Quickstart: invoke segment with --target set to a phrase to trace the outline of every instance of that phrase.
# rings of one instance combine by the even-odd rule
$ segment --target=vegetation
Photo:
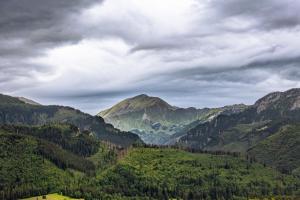
[[[20,135],[1,133],[0,138],[0,199],[4,200],[15,199],[19,197],[33,196],[41,194],[45,194],[54,191],[60,190],[73,183],[72,174],[68,171],[57,168],[53,163],[38,154],[38,142],[33,138]]]
[[[56,144],[63,148],[81,156],[86,157],[91,155],[97,152],[98,148],[98,143],[99,143],[91,133],[87,131],[80,132],[80,131],[76,126],[69,124],[50,124],[52,125],[32,126],[20,126],[4,125],[0,128],[8,132],[12,132],[20,134],[33,136]]]
[[[169,199],[175,198],[184,199],[229,199],[253,197],[288,196],[294,198],[298,197],[300,184],[299,177],[291,175],[285,175],[275,170],[249,160],[244,159],[233,153],[221,154],[223,152],[191,153],[177,149],[156,146],[150,147],[136,147],[128,150],[114,144],[91,142],[98,145],[98,150],[93,152],[88,158],[81,152],[71,151],[70,145],[62,145],[65,138],[72,136],[71,145],[82,134],[89,135],[85,133],[77,132],[76,128],[70,125],[54,125],[37,127],[7,126],[1,130],[0,146],[1,150],[0,189],[0,199],[13,199],[20,197],[38,196],[56,192],[75,198],[94,199]],[[41,153],[41,146],[47,152],[48,145],[52,153]],[[91,163],[92,169],[86,168],[84,163]],[[84,146],[89,146],[89,142],[83,142]],[[54,133],[52,138],[48,137],[50,133]],[[92,140],[93,136],[89,136],[88,141]]]
[[[300,108],[299,103],[300,89],[293,89],[282,93],[279,92],[270,94],[260,99],[253,105],[241,112],[230,115],[220,115],[209,122],[202,123],[191,129],[182,137],[180,138],[178,143],[190,147],[202,149],[225,150],[240,151],[245,152],[250,148],[278,131],[283,126],[290,123],[300,122]]]
[[[99,183],[100,188],[107,193],[117,193],[124,196],[131,197],[150,197],[156,199],[170,199],[174,198],[191,199],[231,199],[243,197],[248,198],[277,196],[288,195],[292,196],[300,194],[295,192],[299,189],[300,180],[292,176],[284,175],[272,169],[256,163],[251,163],[243,159],[225,155],[221,156],[206,154],[195,154],[173,149],[137,148],[130,151],[128,155],[114,167],[105,173]]]
[[[104,118],[107,122],[111,123],[116,127],[122,130],[130,131],[139,135],[146,143],[153,144],[163,144],[170,140],[172,134],[181,135],[182,131],[186,131],[204,121],[209,120],[220,114],[231,114],[245,109],[246,105],[236,105],[210,109],[208,108],[199,109],[193,108],[180,108],[172,106],[163,100],[157,97],[151,97],[143,94],[135,97],[129,98],[122,101],[110,108],[99,113],[98,115]]]
[[[116,151],[123,151],[123,147],[108,142],[102,143],[90,133],[86,131],[82,132],[75,126],[66,124],[51,124],[53,125],[33,126],[23,126],[3,125],[0,129],[0,199],[5,200],[14,199],[22,197],[41,195],[56,192],[67,194],[74,197],[81,197],[82,195],[79,189],[85,185],[94,181],[97,175],[116,163],[117,157]]]
[[[138,136],[132,133],[120,131],[121,130],[115,129],[111,124],[106,124],[102,118],[98,116],[92,116],[70,107],[60,106],[46,106],[34,104],[25,103],[17,98],[4,95],[0,95],[0,125],[10,124],[15,125],[28,125],[32,126],[37,125],[41,125],[57,123],[66,123],[71,124],[77,127],[82,131],[86,130],[92,133],[102,140],[106,140],[119,145],[126,147],[136,142],[141,142]]]
[[[291,199],[295,200],[300,198],[299,135],[300,126],[298,120],[298,104],[294,101],[295,91],[291,90],[285,95],[276,93],[259,100],[257,104],[238,114],[230,115],[221,115],[209,122],[199,124],[195,121],[195,127],[174,146],[144,145],[135,135],[122,132],[105,123],[101,117],[94,117],[66,107],[31,105],[7,96],[0,96],[0,127],[0,200],[10,200],[29,197],[40,198],[49,193],[48,198],[65,199],[69,197],[88,200],[97,199],[127,199],[143,200],[180,199],[184,200],[201,199],[216,200],[233,199]],[[275,103],[277,107],[273,106],[270,102]],[[280,98],[287,98],[286,102]],[[272,117],[277,113],[277,118]],[[276,110],[280,110],[280,116]]]
[[[271,136],[261,142],[250,149],[248,153],[256,158],[257,160],[270,166],[272,166],[282,171],[288,173],[292,173],[295,169],[295,173],[297,173],[300,163],[300,124],[290,124],[285,126],[284,126],[277,132]]]
[[[44,200],[42,199],[51,200],[79,200],[81,199],[76,199],[61,195],[60,195],[56,193],[55,194],[51,194],[39,196],[28,198],[22,200]]]

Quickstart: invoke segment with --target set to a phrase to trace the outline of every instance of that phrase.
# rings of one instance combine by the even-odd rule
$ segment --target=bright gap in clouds
[[[112,29],[111,35],[115,31],[120,31],[129,32],[129,34],[133,34],[133,40],[140,40],[155,39],[155,37],[168,36],[175,34],[183,34],[188,32],[196,16],[194,14],[193,10],[194,0],[163,0],[165,1],[157,0],[108,0],[99,5],[83,11],[81,18],[83,19],[82,23],[98,27],[101,33],[101,29]],[[101,26],[102,24],[107,26]]]

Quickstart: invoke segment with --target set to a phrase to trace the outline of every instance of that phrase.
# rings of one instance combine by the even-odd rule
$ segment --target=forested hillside
[[[1,124],[0,129],[0,200],[8,200],[36,196],[52,193],[57,193],[76,198],[83,198],[87,200],[98,199],[176,199],[193,200],[204,199],[213,200],[217,199],[286,198],[296,200],[300,198],[299,139],[298,106],[297,102],[298,91],[292,90],[286,93],[270,95],[260,100],[256,104],[237,114],[229,115],[221,115],[210,121],[196,126],[189,131],[187,136],[180,137],[180,142],[173,146],[144,145],[136,135],[119,131],[111,125],[104,123],[102,118],[89,115],[68,107],[32,105],[8,96],[1,96],[0,111]],[[283,103],[282,97],[288,103]]]
[[[239,151],[244,152],[251,147],[269,136],[277,132],[281,126],[284,126],[285,124],[299,122],[300,118],[300,106],[299,102],[300,94],[300,89],[293,89],[288,91],[272,93],[258,100],[254,105],[239,113],[230,115],[221,115],[209,122],[204,123],[197,126],[188,131],[184,136],[180,138],[179,142],[183,145],[201,149],[207,149],[235,151]]]
[[[72,125],[65,125],[57,124],[55,125],[48,125],[31,127],[27,126],[19,126],[7,125],[0,127],[0,193],[0,199],[6,200],[29,196],[33,196],[53,192],[59,192],[70,193],[81,184],[83,180],[88,180],[96,175],[99,171],[113,164],[116,160],[116,154],[114,150],[98,140],[97,138],[88,132],[80,132],[78,128]]]
[[[50,106],[34,105],[25,103],[17,98],[12,97],[4,95],[0,95],[0,124],[8,124],[31,125],[41,125],[55,123],[67,123],[72,124],[76,126],[82,131],[86,130],[90,131],[94,134],[100,139],[109,141],[120,145],[127,146],[140,141],[138,136],[129,132],[124,132],[114,128],[111,124],[106,124],[102,118],[98,116],[92,116],[70,107],[60,106]]]
[[[281,198],[283,196],[295,199],[300,196],[299,189],[300,183],[298,178],[290,175],[285,175],[275,170],[257,163],[251,160],[246,160],[245,158],[231,155],[220,155],[191,153],[180,150],[165,148],[136,148],[129,151],[127,156],[116,164],[116,165],[103,173],[97,183],[97,186],[105,193],[113,194],[117,196],[135,199],[203,199],[245,199],[250,198],[273,197]]]
[[[273,167],[285,173],[289,173],[300,174],[298,169],[300,158],[299,144],[300,129],[299,125],[300,115],[300,89],[292,89],[285,92],[275,92],[267,95],[257,101],[254,105],[239,113],[230,115],[221,115],[210,122],[201,124],[190,130],[179,140],[178,145],[197,149],[216,151],[230,151],[239,152],[250,155],[263,164]]]
[[[276,133],[264,140],[259,143],[248,150],[248,153],[253,156],[259,161],[268,165],[276,168],[287,173],[293,173],[300,177],[300,124],[299,123],[295,124],[289,124],[280,128]]]
[[[20,198],[20,197],[33,196],[40,194],[45,194],[54,191],[61,190],[65,187],[68,187],[76,182],[71,171],[60,168],[57,166],[62,166],[63,159],[57,157],[56,162],[57,165],[47,159],[47,154],[39,152],[44,145],[34,138],[27,136],[12,133],[8,133],[1,131],[0,138],[0,153],[1,157],[0,161],[1,165],[0,172],[0,199],[4,200]],[[51,151],[64,151],[54,145]]]
[[[1,165],[0,172],[0,199],[6,200],[52,193],[59,193],[76,198],[95,199],[168,199],[176,198],[183,199],[237,199],[251,197],[289,197],[296,200],[300,193],[300,179],[296,174],[287,175],[258,163],[251,157],[244,157],[237,153],[213,152],[192,153],[185,151],[166,147],[148,146],[144,147],[139,145],[126,149],[111,143],[102,143],[88,131],[81,132],[77,127],[72,125],[54,124],[34,127],[5,125],[0,128]]]

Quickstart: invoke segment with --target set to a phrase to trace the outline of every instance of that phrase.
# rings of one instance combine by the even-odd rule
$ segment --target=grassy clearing
[[[54,194],[50,194],[46,195],[46,198],[44,199],[49,200],[84,200],[82,199],[76,199],[61,195],[60,195],[56,193]],[[44,200],[43,197],[44,196],[37,196],[35,197],[34,197],[23,199],[24,200]]]

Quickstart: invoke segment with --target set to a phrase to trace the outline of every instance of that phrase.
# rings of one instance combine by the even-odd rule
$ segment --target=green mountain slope
[[[104,118],[106,122],[110,123],[121,130],[134,132],[140,136],[146,143],[157,144],[163,144],[170,140],[170,136],[174,134],[178,134],[191,125],[188,124],[197,122],[198,124],[204,121],[210,120],[221,113],[226,114],[236,113],[246,108],[246,105],[237,105],[211,109],[206,108],[202,109],[190,108],[180,108],[172,106],[163,100],[157,97],[151,97],[144,94],[135,97],[126,99],[107,110],[100,112],[98,115]]]
[[[0,100],[1,104],[10,104],[14,103],[17,104],[22,104],[26,103],[17,98],[6,95],[0,94]]]
[[[223,155],[219,153],[211,154],[197,154],[169,148],[147,148],[137,147],[129,149],[118,149],[117,145],[100,143],[93,135],[86,132],[81,132],[75,127],[71,125],[57,125],[52,125],[31,127],[27,126],[3,126],[0,130],[0,199],[5,200],[35,196],[51,193],[62,193],[67,196],[76,198],[95,199],[214,199],[239,199],[251,197],[256,198],[289,196],[290,199],[297,199],[300,194],[299,187],[300,182],[299,177],[283,174],[273,169],[240,157],[229,155]]]
[[[178,140],[177,144],[182,146],[214,151],[230,151],[248,153],[262,163],[279,169],[284,172],[293,172],[299,174],[300,169],[296,169],[299,164],[300,158],[298,136],[299,138],[300,104],[300,89],[292,89],[285,92],[278,92],[272,93],[258,100],[254,105],[239,113],[231,115],[221,115],[209,122],[194,127]]]
[[[80,132],[79,129],[71,125],[55,124],[55,125],[33,126],[35,127],[25,126],[19,126],[7,125],[0,127],[0,200],[6,200],[27,197],[56,192],[71,193],[74,195],[71,191],[77,191],[80,184],[91,179],[101,170],[103,170],[113,164],[116,158],[115,153],[108,148],[106,144],[102,143],[90,133],[86,132]]]
[[[240,158],[223,155],[195,154],[173,149],[163,149],[139,148],[131,150],[127,156],[114,167],[105,172],[100,180],[100,187],[104,192],[121,196],[130,197],[140,199],[147,199],[146,197],[153,199],[240,199],[270,197],[290,196],[291,199],[297,199],[299,193],[295,192],[300,180],[292,176],[284,175],[272,169],[256,163],[250,163]]]
[[[102,118],[98,116],[92,116],[70,107],[60,106],[52,106],[34,105],[25,103],[17,98],[12,97],[4,95],[0,95],[0,124],[9,124],[40,125],[52,123],[67,123],[72,124],[78,127],[81,131],[88,130],[92,132],[99,138],[105,140],[124,146],[128,146],[136,142],[140,141],[139,137],[136,135],[128,132],[124,132],[114,128],[111,124],[106,124]]]
[[[227,150],[238,151],[242,150],[243,152],[261,140],[264,139],[276,132],[280,126],[285,124],[285,121],[295,122],[300,121],[300,106],[299,102],[300,96],[300,89],[293,89],[288,91],[280,93],[279,92],[270,94],[260,99],[252,106],[239,113],[230,115],[221,115],[209,122],[197,126],[187,132],[185,136],[181,137],[179,143],[195,148],[206,149],[204,148],[212,149],[210,148],[216,149],[228,146]],[[228,147],[229,144],[232,147]]]
[[[248,153],[254,157],[261,162],[265,163],[268,165],[273,166],[277,168],[286,172],[293,172],[294,169],[296,173],[300,168],[300,124],[290,124],[280,128],[280,130],[266,139],[260,142],[256,145],[249,149]]]
[[[71,173],[59,168],[54,164],[37,153],[39,146],[38,141],[30,137],[23,136],[12,134],[6,134],[0,133],[0,153],[1,157],[0,161],[1,165],[0,172],[0,199],[16,199],[16,198],[48,193],[52,191],[56,191],[61,189],[65,186],[69,186],[73,181]]]

